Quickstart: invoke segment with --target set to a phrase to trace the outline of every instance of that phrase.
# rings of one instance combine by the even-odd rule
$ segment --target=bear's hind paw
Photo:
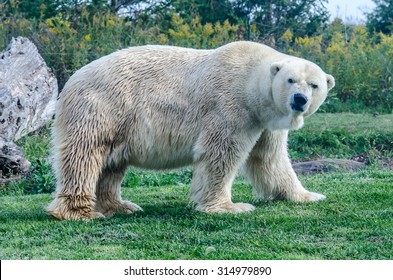
[[[96,205],[96,210],[100,212],[106,217],[111,217],[117,212],[121,212],[129,214],[135,213],[133,212],[138,211],[143,211],[143,210],[140,206],[129,201],[118,201],[118,202],[103,206],[104,205]]]
[[[60,194],[47,206],[46,211],[51,215],[57,219],[62,220],[89,220],[98,218],[102,218],[105,216],[98,211],[94,211],[93,207],[91,205],[91,199],[87,196],[83,196],[75,197],[68,195],[62,195]]]
[[[92,212],[94,211],[89,212],[81,211],[74,211],[60,212],[47,209],[47,212],[52,216],[59,220],[81,220],[88,221],[94,219],[101,218],[105,218],[105,217],[102,213],[98,212]]]
[[[143,211],[143,209],[138,205],[129,201],[123,201],[122,203],[123,211],[127,213],[132,213],[136,211]]]

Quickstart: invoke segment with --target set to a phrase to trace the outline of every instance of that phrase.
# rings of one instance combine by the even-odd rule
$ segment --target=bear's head
[[[303,117],[308,116],[314,113],[326,99],[328,91],[334,87],[335,83],[333,76],[325,73],[322,69],[312,62],[306,60],[295,58],[275,62],[271,64],[270,69],[272,81],[272,97],[275,106],[285,118],[288,122],[281,123],[281,126],[287,126],[283,123],[287,123],[288,127],[279,127],[277,128],[297,129],[303,126]]]

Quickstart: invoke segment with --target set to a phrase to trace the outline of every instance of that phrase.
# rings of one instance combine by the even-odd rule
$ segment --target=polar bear
[[[265,199],[283,199],[302,202],[324,199],[323,195],[307,191],[301,184],[291,166],[287,151],[287,138],[289,130],[299,129],[303,124],[303,118],[315,112],[325,99],[329,90],[334,87],[334,78],[324,72],[315,64],[309,61],[284,54],[262,44],[250,42],[234,42],[212,50],[198,50],[169,46],[145,46],[123,49],[94,61],[78,70],[65,85],[57,105],[57,112],[53,128],[53,164],[57,181],[55,198],[47,208],[48,212],[58,219],[87,219],[112,215],[118,211],[133,212],[141,209],[138,205],[122,199],[120,193],[122,179],[128,166],[158,170],[175,168],[193,164],[193,176],[190,191],[190,198],[197,210],[212,213],[237,213],[255,210],[255,206],[245,203],[234,203],[231,199],[232,182],[240,169],[252,183],[255,194]]]

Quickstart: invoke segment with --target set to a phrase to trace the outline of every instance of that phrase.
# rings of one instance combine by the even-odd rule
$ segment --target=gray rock
[[[4,138],[0,137],[0,183],[2,178],[9,178],[18,174],[24,174],[29,170],[30,166],[30,162],[24,157],[23,153],[17,145],[12,142],[5,142]]]
[[[14,142],[24,136],[42,127],[53,117],[58,93],[57,81],[54,75],[46,65],[43,59],[40,55],[35,45],[26,38],[20,37],[12,39],[6,50],[0,53],[0,180],[10,181],[14,175],[26,173],[30,166],[30,162],[25,158],[21,150]]]
[[[15,141],[45,125],[53,116],[58,92],[58,88],[56,79],[54,75],[46,65],[43,59],[40,55],[35,45],[26,38],[19,37],[12,39],[6,50],[0,53],[0,135],[8,141]]]

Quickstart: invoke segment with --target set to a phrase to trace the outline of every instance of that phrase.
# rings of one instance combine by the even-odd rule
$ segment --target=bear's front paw
[[[308,194],[309,200],[307,201],[317,201],[326,199],[326,196],[318,193],[310,192]]]
[[[229,202],[225,203],[212,206],[201,205],[197,206],[196,210],[199,211],[209,213],[238,213],[254,211],[255,210],[255,206],[245,203],[236,203]]]
[[[288,201],[303,202],[309,202],[322,200],[326,198],[327,197],[321,194],[307,191],[304,192],[301,192],[292,194],[289,198],[288,196],[287,199]]]

